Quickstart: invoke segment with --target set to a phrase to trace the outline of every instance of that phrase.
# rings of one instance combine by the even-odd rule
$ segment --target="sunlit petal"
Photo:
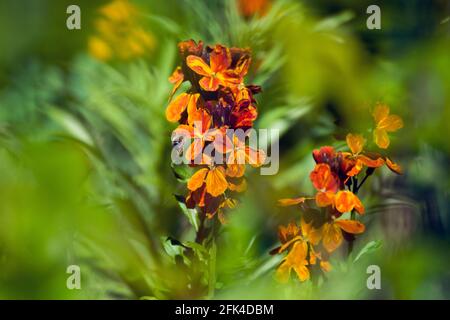
[[[194,191],[201,187],[203,184],[205,180],[206,174],[208,173],[208,169],[207,168],[203,168],[199,170],[192,175],[187,184],[187,188],[192,191]]]
[[[189,55],[186,59],[186,64],[195,72],[200,75],[205,76],[210,76],[212,72],[211,68],[210,68],[204,60],[200,57],[192,55]]]
[[[379,148],[386,149],[387,149],[390,143],[390,141],[387,132],[385,131],[387,130],[375,128],[373,133],[374,135],[374,140],[376,144]]]
[[[365,226],[361,222],[354,220],[347,220],[343,219],[345,220],[335,220],[334,223],[338,225],[341,229],[349,233],[354,234],[359,234],[364,232],[365,230]]]
[[[206,191],[214,197],[216,197],[224,193],[228,186],[228,183],[225,177],[225,171],[223,167],[216,167],[212,169],[211,169],[208,174],[206,178]]]

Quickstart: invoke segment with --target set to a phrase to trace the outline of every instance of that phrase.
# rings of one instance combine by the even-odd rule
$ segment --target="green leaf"
[[[199,227],[199,220],[198,213],[196,209],[190,209],[186,206],[184,197],[179,195],[175,195],[175,196],[182,211],[188,219],[190,223],[194,228],[196,232],[198,231]]]
[[[169,237],[167,238],[163,238],[162,240],[164,249],[169,256],[175,259],[176,256],[183,256],[184,251],[185,249],[183,245],[178,241]]]
[[[379,249],[382,245],[382,241],[380,240],[375,240],[377,241],[372,241],[366,244],[360,251],[354,260],[353,263],[357,262],[362,256],[373,252]]]
[[[189,179],[192,174],[192,171],[188,166],[184,165],[178,165],[172,164],[171,167],[174,174],[177,180],[180,182],[186,183]]]

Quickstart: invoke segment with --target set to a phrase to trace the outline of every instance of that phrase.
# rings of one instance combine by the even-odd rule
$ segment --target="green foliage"
[[[263,298],[267,299],[354,298],[406,298],[449,297],[440,281],[449,277],[443,262],[448,258],[449,174],[447,169],[450,147],[447,137],[449,89],[448,37],[439,26],[433,29],[433,37],[412,42],[406,55],[369,53],[361,36],[349,27],[361,13],[349,8],[325,17],[298,1],[274,0],[270,10],[262,17],[242,18],[234,1],[139,1],[146,28],[155,35],[157,46],[154,52],[138,60],[107,63],[96,60],[86,54],[87,38],[92,30],[97,5],[87,4],[86,26],[76,39],[64,32],[48,32],[61,17],[45,7],[22,11],[18,3],[12,10],[14,16],[4,17],[6,10],[0,10],[1,71],[0,119],[0,298],[63,299],[86,298],[196,299],[203,298]],[[182,186],[193,172],[185,166],[172,165],[170,133],[174,127],[166,121],[164,113],[171,87],[167,79],[177,62],[177,41],[190,38],[237,47],[251,47],[253,59],[247,82],[261,85],[264,91],[258,96],[259,116],[255,127],[280,129],[280,172],[275,176],[259,176],[250,170],[249,190],[223,228],[214,220],[207,220],[207,227],[217,230],[217,238],[196,239],[202,219],[196,210],[188,209],[179,196],[187,192]],[[381,173],[375,174],[373,191],[378,197],[367,197],[368,213],[362,220],[374,230],[361,239],[361,248],[353,261],[332,260],[333,269],[317,289],[311,284],[280,284],[273,280],[273,271],[282,259],[267,253],[277,245],[276,228],[279,223],[299,218],[297,213],[275,207],[276,199],[309,193],[308,175],[313,164],[311,149],[321,145],[343,146],[339,134],[343,129],[361,131],[371,127],[370,108],[376,100],[387,101],[405,120],[406,127],[392,143],[391,151],[396,161],[403,164],[407,176],[394,180]],[[379,263],[386,272],[387,287],[380,293],[368,292],[365,285],[367,263]],[[35,23],[28,33],[15,37],[19,12],[34,17],[45,36],[36,37]],[[81,265],[82,291],[66,289],[66,267],[71,264]]]

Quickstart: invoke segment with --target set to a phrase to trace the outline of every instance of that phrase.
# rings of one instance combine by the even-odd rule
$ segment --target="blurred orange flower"
[[[328,252],[332,252],[338,248],[341,244],[343,240],[342,230],[348,233],[353,234],[359,234],[364,232],[365,226],[361,222],[354,220],[334,220],[323,225],[322,242],[324,247]]]
[[[375,157],[371,158],[366,155],[361,152],[363,152],[363,148],[366,142],[365,138],[359,134],[353,134],[349,133],[346,137],[347,144],[351,151],[351,154],[343,153],[346,160],[353,160],[354,163],[351,170],[347,172],[347,175],[351,177],[359,174],[365,165],[366,166],[372,168],[377,168],[383,166],[385,162],[381,155],[375,155]]]
[[[403,121],[400,116],[396,115],[391,115],[389,107],[385,104],[380,103],[376,105],[373,115],[375,122],[375,128],[373,133],[375,142],[377,146],[383,149],[387,149],[390,143],[388,132],[394,132],[403,127]]]
[[[256,14],[263,15],[267,12],[271,4],[271,0],[237,0],[240,13],[245,17],[250,17]]]

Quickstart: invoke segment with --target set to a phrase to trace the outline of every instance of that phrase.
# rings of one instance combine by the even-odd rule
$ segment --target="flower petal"
[[[387,149],[390,143],[390,141],[387,132],[385,131],[387,130],[375,128],[373,133],[374,135],[374,140],[378,147],[383,149]]]
[[[358,134],[353,134],[349,133],[346,137],[346,141],[349,147],[353,154],[359,154],[363,149],[363,147],[366,141],[362,135]]]
[[[200,57],[192,55],[188,55],[186,59],[186,64],[195,72],[200,75],[205,76],[209,76],[213,73],[211,69],[204,60]]]
[[[313,150],[313,157],[316,163],[325,163],[328,161],[329,161],[335,157],[335,151],[333,147],[329,146],[324,146],[319,149],[317,149]]]
[[[318,191],[315,197],[315,198],[317,206],[322,207],[326,207],[334,204],[334,201],[335,193],[331,191],[324,192]]]
[[[383,158],[381,156],[375,159],[369,158],[369,157],[364,155],[360,155],[359,157],[358,155],[358,161],[367,166],[367,167],[376,168],[383,166],[385,162]]]
[[[385,104],[382,103],[378,103],[375,107],[373,114],[374,119],[377,126],[382,120],[388,117],[390,111],[389,107]]]
[[[332,173],[329,165],[324,163],[320,163],[315,166],[314,170],[310,173],[310,178],[315,188],[320,191],[324,190],[327,191],[337,191],[338,187],[338,182],[334,174]]]
[[[223,131],[219,131],[214,137],[214,147],[216,151],[222,154],[228,153],[233,150],[233,143],[229,136],[225,133]]]
[[[229,182],[228,187],[229,190],[234,191],[240,193],[240,192],[244,192],[247,188],[247,183],[245,179],[241,179],[243,180],[239,183],[234,184],[236,183]]]
[[[361,201],[356,194],[355,196],[354,194],[354,208],[357,212],[358,213],[362,215],[365,213],[365,209]]]
[[[301,219],[301,228],[303,236],[306,237],[311,244],[316,245],[318,244],[322,236],[322,228],[317,229],[313,227],[313,222],[308,223],[303,219]]]
[[[336,194],[334,203],[336,210],[342,213],[349,212],[350,212],[355,208],[360,214],[364,213],[364,208],[361,202],[357,196],[351,192],[346,190],[342,191],[340,191]]]
[[[203,90],[208,91],[214,91],[218,90],[219,86],[221,82],[220,81],[217,77],[207,76],[206,76],[201,79],[200,79],[199,83]]]
[[[183,94],[178,95],[168,106],[165,113],[166,113],[166,119],[170,122],[176,122],[181,118],[181,114],[183,113],[187,106],[190,99],[190,95],[186,93],[181,93]]]
[[[352,177],[358,175],[361,171],[363,169],[364,163],[359,159],[358,158],[352,168],[345,174],[349,177]]]
[[[228,183],[225,177],[225,171],[223,167],[215,167],[210,170],[206,178],[206,189],[208,193],[214,197],[216,197],[224,193],[228,186]]]
[[[226,174],[227,176],[235,178],[238,178],[243,176],[245,172],[245,165],[237,164],[229,164],[227,165]]]
[[[278,201],[278,205],[281,206],[291,206],[299,204],[304,202],[307,199],[304,197],[300,197],[298,198],[293,198],[279,199]]]
[[[289,261],[292,262],[292,265],[296,265],[300,266],[301,265],[305,262],[307,254],[308,246],[306,242],[304,241],[298,241],[296,242],[295,242],[292,248],[287,257],[287,260],[291,260]]]
[[[191,94],[190,97],[187,107],[188,117],[188,124],[193,124],[195,120],[199,118],[201,115],[201,111],[197,109],[197,103],[200,96],[200,94],[196,93],[195,94]]]
[[[293,267],[298,277],[301,282],[308,280],[310,277],[310,273],[307,267],[303,265],[296,265]]]
[[[353,198],[354,200],[354,195],[352,192],[348,191],[340,191],[336,194],[335,201],[335,206],[338,211],[342,213],[346,212],[350,212],[354,207]]]
[[[390,158],[386,157],[386,164],[390,170],[394,172],[394,173],[401,174],[403,173],[402,167],[396,163],[391,160]]]
[[[169,82],[173,84],[174,84],[174,86],[171,92],[170,99],[180,86],[181,84],[184,80],[184,75],[182,71],[181,67],[178,66],[169,78]]]
[[[335,220],[334,223],[338,225],[341,229],[349,233],[354,234],[359,234],[364,232],[365,230],[365,226],[361,222],[354,220],[348,220],[345,219],[341,220]]]
[[[247,74],[249,67],[251,63],[251,58],[247,56],[244,56],[240,58],[236,65],[236,67],[234,71],[240,78],[243,78]]]
[[[386,130],[388,132],[393,132],[403,127],[403,121],[401,117],[397,115],[390,115],[381,121],[380,121],[377,127],[377,128]]]
[[[266,156],[265,152],[261,149],[256,150],[250,147],[245,147],[245,154],[246,162],[250,164],[253,167],[258,167],[262,165],[263,165],[266,160]]]
[[[322,242],[324,247],[328,252],[332,252],[338,248],[341,244],[343,240],[343,238],[341,230],[339,226],[334,223],[326,223],[323,228],[323,233]]]
[[[330,272],[332,268],[331,264],[327,261],[322,261],[320,262],[320,266],[322,270],[322,271],[326,272]]]
[[[201,187],[203,184],[205,180],[205,178],[209,170],[207,168],[203,168],[199,170],[192,175],[187,184],[187,188],[192,191],[194,191]]]
[[[181,137],[184,139],[190,140],[189,139],[194,137],[194,129],[192,126],[184,125],[179,125],[172,133],[172,138]]]
[[[204,158],[203,157],[199,157],[202,153],[204,145],[204,140],[196,137],[186,151],[185,155],[187,160],[193,160],[197,161],[196,164],[204,163],[203,162]]]
[[[282,225],[281,224],[278,228],[278,236],[280,240],[281,243],[286,243],[290,240],[291,240],[300,234],[300,229],[296,224],[296,223],[292,221],[286,227]]]
[[[220,72],[225,70],[228,69],[231,63],[231,55],[229,49],[221,45],[216,45],[210,55],[210,62],[211,70],[214,72]]]

